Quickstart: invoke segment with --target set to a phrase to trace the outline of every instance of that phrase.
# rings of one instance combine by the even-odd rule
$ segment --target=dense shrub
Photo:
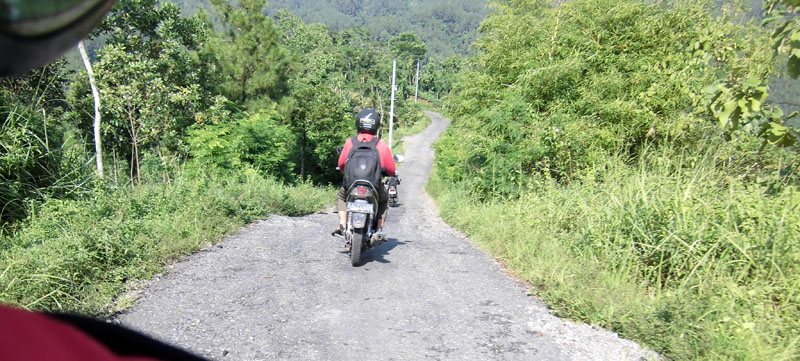
[[[444,172],[440,176],[455,180],[465,176],[471,179],[473,192],[478,197],[508,197],[524,186],[530,173],[552,177],[564,183],[570,183],[597,162],[617,154],[634,164],[641,148],[647,144],[695,144],[715,128],[704,106],[706,88],[733,71],[740,78],[768,75],[773,67],[767,34],[756,29],[732,24],[725,17],[715,18],[702,5],[670,5],[637,1],[586,0],[567,2],[556,8],[535,0],[494,4],[497,9],[481,26],[481,37],[476,43],[479,53],[445,106],[455,120],[450,136],[461,142],[466,134],[456,134],[463,129],[468,133],[465,144],[455,148],[440,146],[437,150],[439,168],[463,170],[462,176]],[[498,181],[498,175],[511,177]],[[451,144],[445,139],[439,144]]]

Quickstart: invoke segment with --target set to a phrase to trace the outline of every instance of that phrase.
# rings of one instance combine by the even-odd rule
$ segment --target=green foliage
[[[786,178],[757,183],[729,175],[716,164],[727,162],[728,145],[715,143],[698,152],[648,154],[651,163],[629,168],[620,159],[609,159],[595,165],[598,178],[575,183],[567,187],[545,180],[532,184],[518,200],[480,203],[471,196],[466,183],[454,184],[441,178],[439,167],[429,186],[446,221],[459,228],[509,267],[510,271],[533,284],[533,289],[558,315],[605,327],[653,348],[668,359],[681,360],[793,360],[800,355],[796,330],[800,325],[800,259],[799,194],[796,186],[786,186]],[[790,152],[775,150],[755,161],[778,158],[782,168],[797,168],[800,164]],[[759,140],[750,138],[747,147],[759,148]]]
[[[641,341],[673,359],[796,359],[800,353],[796,334],[800,278],[797,248],[798,155],[790,150],[764,146],[764,142],[789,146],[798,136],[777,107],[766,105],[776,61],[765,29],[744,23],[724,5],[715,10],[702,3],[589,0],[568,1],[560,5],[542,1],[493,1],[494,12],[481,24],[477,56],[464,66],[445,105],[455,122],[436,145],[435,179],[431,186],[447,220],[476,238],[524,278],[562,315],[604,326]]]
[[[338,159],[336,147],[343,145],[346,138],[355,133],[350,120],[351,114],[348,108],[348,103],[344,102],[329,88],[322,86],[295,88],[294,95],[299,103],[291,114],[291,125],[298,137],[297,156],[300,156],[295,161],[300,167],[299,172],[301,179],[306,179],[308,175],[313,175],[314,182],[335,183],[339,178],[339,172],[334,169]]]
[[[392,38],[402,33],[413,32],[430,48],[430,53],[435,57],[449,57],[468,53],[470,44],[474,40],[479,23],[489,11],[485,0],[451,1],[427,1],[423,2],[388,0],[375,1],[355,0],[344,1],[340,0],[308,1],[273,0],[269,2],[268,12],[275,15],[282,9],[287,10],[303,19],[307,23],[325,23],[336,31],[362,27],[370,31],[370,40],[384,44]]]
[[[23,76],[0,79],[0,206],[0,229],[4,229],[9,223],[25,217],[29,203],[47,196],[64,196],[80,192],[81,188],[80,184],[86,181],[89,172],[83,167],[83,160],[74,156],[70,141],[70,136],[65,130],[61,119],[68,106],[65,102],[63,88],[68,78],[62,62],[57,62]]]
[[[793,0],[766,0],[765,5],[767,18],[764,22],[768,24],[775,22],[779,23],[772,36],[774,49],[787,55],[788,56],[787,67],[788,74],[793,78],[797,79],[800,75],[800,16],[797,15],[800,10],[800,2]]]
[[[495,4],[496,11],[480,26],[482,35],[475,46],[481,51],[462,75],[446,108],[457,120],[454,131],[463,129],[474,136],[468,145],[458,147],[459,156],[450,156],[444,147],[437,148],[440,167],[464,170],[474,183],[473,189],[478,197],[511,196],[526,183],[531,172],[569,183],[598,160],[619,155],[634,161],[643,145],[652,144],[691,144],[713,130],[704,106],[706,88],[732,72],[744,80],[770,74],[772,64],[765,35],[755,27],[735,25],[723,17],[714,18],[700,5],[651,5],[638,1],[611,1],[593,0],[568,2],[557,8],[535,1]],[[765,97],[764,85],[745,83],[751,87],[738,90],[749,97],[741,103],[747,116],[755,116]],[[717,96],[719,113],[740,104]],[[513,175],[506,181],[497,183],[496,174]]]
[[[242,168],[233,172],[223,171],[205,165],[201,168],[189,168],[170,184],[145,184],[135,188],[97,189],[91,198],[83,200],[65,200],[51,199],[36,208],[17,233],[0,236],[0,302],[38,310],[76,312],[105,316],[116,311],[115,297],[125,290],[129,282],[144,280],[161,271],[163,265],[199,249],[209,246],[247,222],[273,214],[302,215],[317,211],[333,199],[332,190],[316,188],[306,184],[288,187],[258,174],[255,170]]]
[[[104,106],[105,124],[110,133],[117,136],[112,145],[130,146],[131,173],[139,180],[141,149],[154,147],[161,155],[163,148],[177,150],[177,144],[167,144],[166,148],[164,142],[177,141],[176,135],[181,134],[191,119],[190,114],[201,107],[201,99],[197,85],[181,86],[164,79],[158,71],[159,60],[170,61],[165,59],[153,60],[138,57],[115,45],[109,45],[100,52],[101,59],[96,68],[99,80],[98,85]]]
[[[219,59],[217,68],[223,78],[221,93],[230,99],[250,110],[255,110],[283,97],[286,92],[286,84],[289,61],[286,50],[281,46],[279,32],[265,14],[266,0],[239,0],[235,2],[226,0],[212,0],[215,10],[223,22],[224,33],[212,38],[210,49]]]
[[[408,32],[397,35],[389,40],[389,45],[393,56],[401,60],[412,61],[425,57],[427,50],[427,46],[418,38],[417,34],[411,32]]]
[[[289,180],[293,165],[290,161],[292,147],[294,138],[288,128],[280,124],[280,117],[274,107],[262,110],[251,115],[238,113],[232,103],[223,97],[218,97],[214,105],[199,118],[197,123],[190,129],[187,141],[192,159],[200,164],[211,165],[225,169],[234,170],[247,166],[258,170],[265,176],[278,176]]]
[[[450,93],[453,88],[456,81],[457,74],[461,71],[465,61],[463,57],[456,56],[440,60],[434,60],[427,64],[420,75],[420,88],[435,95],[435,99],[440,99]]]
[[[102,136],[107,148],[128,162],[131,180],[141,181],[141,159],[148,153],[156,154],[165,165],[169,156],[184,152],[181,140],[186,128],[192,124],[195,113],[203,108],[208,99],[207,93],[212,84],[209,66],[198,53],[207,39],[207,30],[198,18],[181,18],[179,9],[173,4],[156,5],[156,0],[119,0],[99,29],[107,37],[106,46],[96,52],[98,60],[94,65],[103,111]],[[69,101],[76,107],[72,115],[89,140],[93,131],[93,103],[86,74],[82,73],[73,86]]]

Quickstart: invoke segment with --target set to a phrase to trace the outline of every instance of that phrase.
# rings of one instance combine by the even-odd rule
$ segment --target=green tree
[[[514,194],[530,180],[529,174],[543,174],[569,184],[581,175],[582,170],[603,159],[621,154],[636,160],[642,148],[655,144],[690,144],[714,130],[705,104],[708,87],[735,75],[735,79],[761,78],[770,74],[773,68],[766,35],[756,27],[736,25],[728,16],[712,17],[703,4],[683,4],[672,7],[653,6],[640,1],[581,0],[555,6],[547,2],[530,0],[511,3],[495,2],[495,11],[481,25],[482,35],[475,45],[479,53],[460,76],[447,107],[453,117],[460,120],[452,132],[460,132],[452,149],[437,154],[445,169],[452,169],[454,178],[469,180],[475,193],[486,196]],[[755,96],[760,84],[752,87]]]
[[[297,15],[307,23],[323,22],[336,32],[359,27],[369,30],[369,39],[384,45],[393,37],[406,32],[414,32],[427,44],[433,57],[441,58],[470,53],[469,46],[475,38],[479,24],[490,11],[486,6],[487,0],[464,0],[460,1],[438,0],[421,1],[403,0],[382,0],[378,1],[350,0],[275,0],[269,2],[268,12],[275,15],[281,9],[285,9]]]
[[[198,17],[182,18],[178,8],[170,3],[158,6],[156,0],[119,0],[98,31],[108,37],[106,46],[97,52],[98,61],[96,67],[98,86],[105,104],[103,109],[104,131],[103,138],[109,143],[113,154],[120,154],[128,163],[131,180],[141,181],[141,161],[144,153],[154,153],[163,166],[169,161],[170,156],[184,151],[182,141],[186,128],[193,123],[195,113],[204,108],[210,70],[198,53],[207,38],[206,27]],[[78,110],[74,115],[88,135],[92,133],[92,99],[86,78],[82,75],[73,85],[71,100]]]
[[[310,175],[314,181],[321,183],[332,183],[338,179],[338,173],[335,169],[336,161],[338,155],[335,151],[336,147],[342,145],[347,136],[353,132],[351,123],[347,121],[350,117],[349,103],[344,101],[329,87],[322,85],[314,85],[295,89],[293,95],[297,101],[298,105],[291,114],[291,125],[298,136],[298,171],[301,179],[307,179]]]
[[[223,33],[216,36],[209,43],[212,52],[218,55],[217,68],[223,79],[220,93],[248,109],[254,110],[268,106],[270,102],[279,100],[287,94],[287,74],[289,66],[289,60],[287,52],[280,43],[280,35],[270,18],[264,15],[267,0],[240,0],[235,3],[225,0],[212,0],[215,11],[222,20]]]
[[[342,69],[345,55],[340,45],[334,43],[334,39],[327,26],[320,24],[304,24],[300,18],[284,11],[279,13],[276,18],[285,43],[296,63],[289,75],[289,87],[292,98],[292,104],[288,119],[288,124],[297,136],[297,151],[296,157],[297,171],[301,179],[310,178],[319,183],[329,183],[337,180],[337,174],[334,169],[336,158],[335,148],[342,143],[348,133],[349,125],[346,121],[346,114],[351,107],[350,94],[345,91],[345,74],[346,70]]]
[[[391,38],[389,42],[389,46],[394,56],[404,60],[414,60],[423,58],[426,54],[428,50],[426,45],[419,38],[414,32],[406,32]]]
[[[191,127],[187,140],[193,161],[217,166],[226,169],[237,169],[245,165],[258,170],[265,176],[276,177],[286,180],[291,180],[292,163],[291,156],[295,138],[288,127],[281,124],[281,120],[273,102],[272,107],[251,113],[242,113],[233,103],[222,96],[218,96],[210,108],[198,116],[197,123]]]
[[[427,47],[414,32],[406,32],[394,37],[389,40],[389,47],[392,54],[398,61],[398,79],[405,79],[405,85],[407,88],[397,94],[400,99],[404,99],[409,93],[413,94],[413,88],[415,85],[417,62],[422,60],[427,52]]]
[[[456,81],[456,77],[461,70],[464,62],[464,58],[460,56],[454,56],[440,60],[434,60],[428,63],[422,70],[420,76],[420,89],[434,95],[436,99],[441,99],[442,95],[447,95],[453,88],[453,86]]]

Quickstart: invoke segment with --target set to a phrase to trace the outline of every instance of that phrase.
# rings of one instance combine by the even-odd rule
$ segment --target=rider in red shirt
[[[358,141],[365,142],[369,142],[375,137],[380,126],[380,115],[373,109],[364,109],[356,115],[355,120],[358,133],[357,137]],[[383,175],[388,176],[395,176],[396,166],[391,151],[388,144],[382,140],[378,140],[376,147],[378,151]],[[343,235],[343,231],[346,225],[347,216],[345,199],[347,190],[341,187],[338,192],[336,201],[339,218],[339,227],[332,233],[335,235]],[[386,217],[388,206],[388,193],[382,184],[376,187],[379,193],[378,206],[378,225],[379,231],[382,231]],[[350,150],[353,146],[352,142],[352,138],[348,138],[340,154],[338,161],[338,169],[343,170]]]

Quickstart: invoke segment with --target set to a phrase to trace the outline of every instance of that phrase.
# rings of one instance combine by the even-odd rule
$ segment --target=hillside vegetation
[[[382,44],[360,29],[332,30],[324,24],[308,24],[285,10],[267,17],[265,0],[211,1],[213,12],[184,17],[178,5],[154,0],[119,0],[94,34],[102,46],[94,52],[92,64],[101,103],[101,152],[95,152],[94,101],[86,71],[71,71],[63,59],[19,77],[0,80],[0,302],[33,309],[71,311],[102,315],[114,310],[113,299],[133,281],[148,278],[164,264],[214,242],[246,222],[274,213],[296,215],[314,212],[333,202],[332,186],[337,186],[342,176],[335,170],[336,148],[355,132],[353,114],[364,107],[376,108],[388,120],[393,57],[398,59],[398,86],[395,107],[395,127],[409,130],[423,118],[418,105],[407,98],[414,90],[413,61],[426,53],[427,47],[414,33],[402,33]],[[386,133],[389,121],[384,122],[381,135]],[[423,91],[435,88],[420,84]],[[94,165],[102,154],[101,167]]]
[[[445,106],[453,124],[436,146],[435,178],[429,185],[447,221],[465,231],[533,285],[533,289],[560,315],[606,327],[644,343],[672,359],[793,360],[800,356],[800,178],[797,171],[800,161],[794,146],[797,136],[778,107],[763,105],[771,90],[766,85],[779,69],[800,70],[789,55],[796,44],[771,39],[772,29],[741,22],[736,8],[700,2],[649,2],[630,0],[573,0],[556,7],[546,0],[492,1],[494,11],[481,25],[476,57],[466,67]],[[792,19],[784,29],[798,29]],[[772,45],[779,44],[777,57]]]
[[[480,23],[490,11],[485,0],[429,0],[425,1],[407,0],[381,0],[377,1],[355,0],[273,0],[268,2],[267,14],[274,17],[282,10],[295,14],[308,24],[321,23],[336,31],[360,28],[369,32],[370,39],[385,44],[390,38],[406,32],[415,32],[429,46],[431,57],[440,59],[470,53],[470,46],[477,34],[477,29]],[[188,16],[203,11],[210,11],[213,7],[210,0],[162,0],[177,4]]]
[[[297,15],[308,23],[324,23],[336,30],[363,27],[369,30],[373,39],[380,42],[386,42],[392,37],[405,32],[415,32],[426,43],[430,50],[430,55],[437,58],[445,58],[470,52],[469,46],[474,40],[480,23],[489,11],[486,0],[463,0],[459,1],[437,0],[420,1],[416,0],[304,0],[300,1],[290,0],[271,0],[268,8],[271,14],[281,9],[285,9]]]

